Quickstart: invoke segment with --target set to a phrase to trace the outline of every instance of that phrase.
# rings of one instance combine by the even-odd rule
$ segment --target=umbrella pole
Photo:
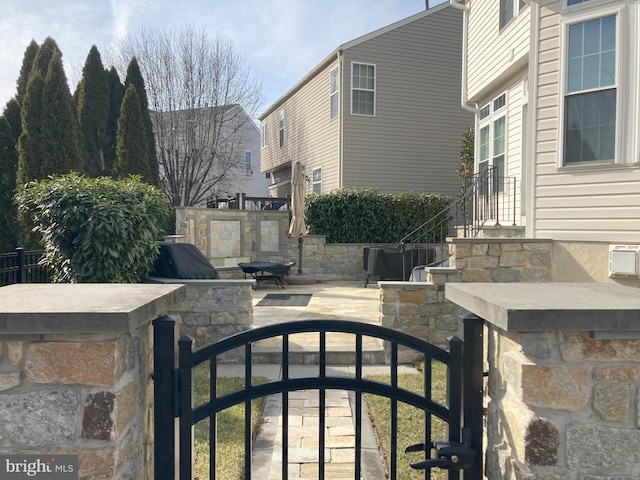
[[[299,258],[298,265],[298,274],[302,274],[302,253],[303,237],[304,236],[300,235],[298,241]]]

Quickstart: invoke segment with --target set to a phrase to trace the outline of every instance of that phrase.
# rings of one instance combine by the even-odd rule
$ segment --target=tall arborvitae
[[[148,182],[150,173],[148,167],[148,163],[144,161],[146,155],[144,142],[140,141],[141,134],[144,130],[144,125],[141,112],[139,97],[133,84],[129,84],[125,92],[120,111],[117,130],[117,156],[114,168],[117,177],[122,178],[133,174],[137,174],[141,176],[143,181]]]
[[[18,101],[15,97],[7,102],[3,115],[7,121],[11,130],[12,135],[16,141],[16,147],[17,145],[17,140],[19,137],[22,129],[21,122],[21,108]]]
[[[16,188],[17,152],[16,147],[16,140],[13,135],[11,127],[6,118],[3,115],[0,119],[0,226],[0,252],[8,252],[13,250],[18,246],[17,241],[17,211],[13,199]]]
[[[125,91],[124,86],[121,82],[119,76],[115,67],[111,67],[111,69],[106,73],[109,102],[109,107],[106,125],[106,132],[107,140],[104,157],[105,161],[105,169],[108,175],[112,175],[116,156],[117,128],[117,122],[120,114],[120,110]]]
[[[102,176],[106,174],[105,155],[105,149],[108,141],[107,136],[107,121],[109,110],[109,95],[106,74],[102,64],[100,54],[95,44],[90,50],[83,69],[82,78],[78,85],[75,97],[77,109],[82,154],[87,164],[87,170],[90,176]]]
[[[45,178],[49,175],[74,171],[81,173],[86,173],[86,163],[80,153],[78,137],[77,119],[62,62],[60,52],[54,52],[44,81],[41,112],[42,120],[42,140],[43,156],[41,164],[41,178]]]
[[[159,186],[159,173],[155,142],[152,123],[148,107],[148,102],[145,84],[136,58],[134,56],[128,65],[124,88],[128,90],[130,84],[134,85],[137,93],[141,111],[143,126],[144,136],[140,135],[140,141],[144,143],[144,157],[140,160],[147,163],[147,167],[150,173],[147,182],[155,186]]]
[[[35,40],[32,40],[26,49],[24,55],[19,77],[17,81],[17,94],[16,98],[19,104],[21,103],[23,98],[26,93],[29,75],[33,67],[34,60],[39,50],[39,46]]]
[[[22,130],[18,142],[18,149],[19,157],[17,175],[17,180],[18,184],[23,184],[32,180],[41,178],[40,163],[43,156],[42,141],[42,119],[41,114],[42,100],[42,96],[44,85],[44,79],[38,70],[34,69],[29,76],[29,80],[25,95],[23,99],[21,111],[21,122]]]
[[[47,37],[38,50],[34,58],[31,72],[36,68],[44,79],[48,73],[49,64],[52,59],[55,52],[62,54],[55,40],[50,37]]]

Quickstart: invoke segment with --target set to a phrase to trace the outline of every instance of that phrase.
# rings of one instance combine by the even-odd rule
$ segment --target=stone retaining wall
[[[250,329],[253,323],[252,289],[255,285],[255,280],[195,280],[150,278],[150,282],[166,284],[184,284],[186,288],[186,297],[183,301],[172,306],[169,314],[175,317],[180,329],[180,336],[187,335],[195,339],[195,348],[201,348],[234,334]],[[241,360],[243,356],[238,356],[235,360]]]
[[[493,479],[525,478],[535,480],[589,479],[599,480],[640,478],[640,339],[595,340],[586,332],[507,333],[491,326],[489,338],[489,386],[487,476]]]
[[[153,387],[151,378],[153,353],[151,321],[168,310],[169,306],[183,298],[183,289],[179,286],[64,284],[45,285],[23,284],[0,288],[0,321],[4,327],[0,336],[0,451],[4,454],[41,455],[78,455],[78,478],[82,480],[132,480],[153,478]],[[59,300],[74,297],[75,304]]]
[[[457,238],[452,241],[450,248],[450,266],[461,271],[460,282],[540,282],[551,281],[552,257],[552,240],[509,238],[485,238],[473,239]]]

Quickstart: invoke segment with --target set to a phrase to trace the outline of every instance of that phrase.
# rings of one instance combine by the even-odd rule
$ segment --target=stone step
[[[302,365],[313,365],[318,364],[320,359],[318,335],[316,332],[290,335],[288,358],[289,364]],[[354,335],[339,333],[328,333],[326,341],[326,365],[355,365],[355,339]],[[277,337],[254,343],[252,350],[252,363],[261,364],[280,364],[282,360],[282,340]],[[385,357],[383,344],[381,340],[369,337],[363,337],[363,365],[385,364]]]

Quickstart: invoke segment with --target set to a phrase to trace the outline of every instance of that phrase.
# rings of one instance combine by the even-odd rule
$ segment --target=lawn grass
[[[404,403],[398,402],[397,451],[397,478],[401,480],[424,479],[424,471],[411,469],[410,464],[424,459],[421,452],[404,454],[405,446],[424,442],[424,416],[422,411]],[[376,395],[365,394],[365,400],[378,441],[379,446],[388,471],[389,467],[390,437],[390,400]],[[433,367],[431,388],[433,399],[439,403],[445,403],[446,395],[446,368],[441,362],[434,362]],[[398,386],[408,390],[422,395],[424,391],[423,375],[420,371],[415,374],[403,374],[398,376]],[[445,439],[446,431],[446,424],[436,417],[432,417],[432,439]],[[368,375],[367,379],[383,383],[390,384],[390,375]],[[442,479],[446,478],[445,470],[433,469],[431,474],[433,479]]]
[[[217,415],[217,455],[216,478],[220,480],[244,480],[244,403],[225,409]],[[209,479],[210,458],[209,453],[209,418],[195,424],[193,453],[194,463],[194,480],[204,480]],[[199,405],[209,400],[209,366],[203,364],[193,369],[194,405]],[[244,384],[244,378],[230,378],[218,377],[217,382],[218,396],[243,388]],[[252,401],[252,423],[254,433],[261,420],[264,398],[259,398]],[[253,384],[258,384],[267,380],[259,377],[251,379]]]

